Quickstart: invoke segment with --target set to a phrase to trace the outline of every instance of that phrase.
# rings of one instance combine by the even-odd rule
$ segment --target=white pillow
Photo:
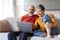
[[[17,25],[17,24],[18,19],[17,18],[9,17],[7,19],[10,24],[13,31],[16,31]]]

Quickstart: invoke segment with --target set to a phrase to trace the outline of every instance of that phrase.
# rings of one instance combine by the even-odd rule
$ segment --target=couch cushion
[[[13,17],[9,17],[7,18],[6,18],[11,26],[12,30],[12,31],[16,31],[17,25],[18,18]]]
[[[0,20],[0,32],[8,32],[12,31],[11,26],[7,20],[5,18],[4,20]]]
[[[50,38],[49,36],[49,38],[39,37],[35,36],[31,37],[31,39],[29,40],[60,40],[60,34],[58,35],[54,38]]]

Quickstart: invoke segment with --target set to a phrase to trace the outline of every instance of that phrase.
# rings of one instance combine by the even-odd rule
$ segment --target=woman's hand
[[[54,27],[53,26],[53,24],[49,22],[46,22],[45,27],[50,28]]]
[[[47,37],[51,37],[51,28],[53,27],[52,24],[53,23],[46,22],[45,26],[47,33]]]

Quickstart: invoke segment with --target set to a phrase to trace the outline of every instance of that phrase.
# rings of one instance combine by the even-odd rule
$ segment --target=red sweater
[[[28,14],[24,16],[22,16],[21,21],[24,22],[29,22],[34,24],[36,19],[38,18],[38,15],[34,14],[35,15],[29,16]]]

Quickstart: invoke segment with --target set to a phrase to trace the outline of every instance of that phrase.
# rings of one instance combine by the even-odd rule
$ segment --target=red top
[[[22,16],[21,21],[24,22],[29,22],[34,24],[36,19],[38,18],[38,15],[34,14],[35,15],[29,16],[28,14],[24,16]]]

